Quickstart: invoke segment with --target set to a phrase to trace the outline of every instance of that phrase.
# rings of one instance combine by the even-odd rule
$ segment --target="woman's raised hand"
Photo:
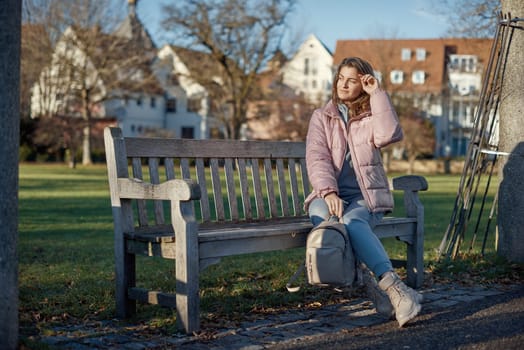
[[[370,74],[366,74],[364,75],[360,75],[360,79],[362,84],[363,90],[368,94],[370,94],[379,87],[378,80]]]

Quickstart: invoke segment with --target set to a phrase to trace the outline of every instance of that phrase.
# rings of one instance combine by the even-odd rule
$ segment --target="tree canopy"
[[[226,110],[230,112],[219,116],[228,134],[227,138],[239,138],[242,125],[246,122],[247,102],[257,85],[257,75],[266,62],[274,56],[281,48],[282,42],[288,29],[286,21],[294,8],[296,0],[184,0],[164,6],[163,28],[177,39],[185,43],[185,47],[204,52],[210,56],[214,64],[220,67],[221,74],[220,79],[209,79],[209,74],[204,70],[192,72],[192,78],[210,91],[212,100],[221,105],[221,110]]]

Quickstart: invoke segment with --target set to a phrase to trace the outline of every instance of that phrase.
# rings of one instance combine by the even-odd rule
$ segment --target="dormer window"
[[[404,61],[409,61],[411,58],[411,50],[408,48],[403,48],[401,51],[401,60]]]
[[[426,58],[426,50],[423,48],[417,48],[416,51],[416,60],[419,61],[424,61]]]
[[[420,70],[417,70],[412,73],[412,83],[415,84],[424,84],[425,80],[425,72]]]
[[[393,70],[392,72],[391,70],[390,77],[391,83],[396,84],[402,84],[403,82],[404,75],[402,71],[398,70]]]

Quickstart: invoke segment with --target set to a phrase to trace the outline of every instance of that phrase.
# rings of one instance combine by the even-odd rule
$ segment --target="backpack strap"
[[[299,286],[292,287],[293,283],[297,280],[301,273],[305,273],[305,259],[304,262],[300,265],[296,271],[290,278],[287,284],[286,285],[288,292],[293,293],[300,291],[301,287]]]

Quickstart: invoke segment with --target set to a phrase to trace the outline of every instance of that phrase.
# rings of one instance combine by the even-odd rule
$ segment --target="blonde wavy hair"
[[[370,63],[358,57],[348,57],[343,59],[339,65],[335,74],[333,78],[332,91],[332,103],[336,106],[341,102],[338,97],[337,90],[337,85],[339,77],[340,72],[343,67],[352,67],[356,69],[358,73],[363,75],[368,74],[374,76],[374,71]],[[370,110],[370,96],[363,90],[361,94],[349,107],[349,116],[353,117],[362,113]]]

